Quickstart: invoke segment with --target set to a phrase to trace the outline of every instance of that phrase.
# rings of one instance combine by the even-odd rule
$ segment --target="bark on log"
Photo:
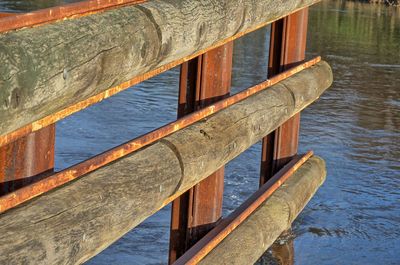
[[[286,183],[282,186],[251,215],[203,259],[199,264],[205,265],[208,264],[230,264],[254,264],[266,250],[270,247],[283,231],[287,230],[325,180],[326,174],[326,169],[324,160],[314,155],[304,164],[288,179]]]
[[[320,1],[321,0],[222,0],[218,1],[208,0],[152,0],[145,3],[116,9],[84,17],[62,21],[37,27],[0,34],[0,135],[4,135],[65,108],[156,68],[178,59],[184,58],[211,46],[224,39],[239,35],[266,24],[286,14]]]
[[[282,124],[286,120],[317,99],[332,84],[332,71],[325,61],[313,66],[212,116],[173,134],[146,148],[142,149],[107,166],[99,169],[69,184],[41,196],[0,215],[0,264],[79,264],[94,256],[159,209],[163,203],[174,195],[188,189],[234,158]]]

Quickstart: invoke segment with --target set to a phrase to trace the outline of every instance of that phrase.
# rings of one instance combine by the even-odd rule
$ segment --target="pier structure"
[[[305,62],[305,54],[309,6],[320,2],[316,0],[267,1],[259,0],[224,1],[166,0],[90,0],[23,14],[1,14],[0,19],[0,163],[0,264],[81,264],[97,254],[167,204],[172,203],[169,264],[250,264],[255,262],[282,232],[290,228],[291,224],[324,181],[326,172],[324,160],[311,152],[297,155],[301,111],[319,98],[332,82],[331,67],[319,57]],[[177,66],[181,66],[177,120],[61,171],[54,172],[55,123],[64,118],[144,81]],[[268,68],[265,81],[235,94],[230,94],[234,40],[270,24],[272,24]],[[262,141],[260,188],[234,212],[226,217],[222,217],[222,200],[224,188],[224,166],[258,141]]]

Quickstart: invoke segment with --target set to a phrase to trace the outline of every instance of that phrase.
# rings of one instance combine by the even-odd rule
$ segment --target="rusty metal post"
[[[54,164],[55,128],[55,124],[53,124],[20,138],[5,145],[0,146],[0,196],[4,195],[35,182],[45,177],[49,173],[53,172]],[[17,15],[14,13],[0,13],[0,18],[11,17]],[[0,27],[1,32],[4,28]]]
[[[174,201],[172,205],[169,262],[171,264],[215,226],[216,222],[221,218],[224,181],[224,167],[216,172]],[[231,84],[232,55],[233,51],[233,41],[220,47],[210,51],[182,65],[181,69],[180,92],[179,98],[178,117],[181,117],[194,111],[202,108],[228,96]]]
[[[305,59],[308,19],[308,7],[288,16],[272,24],[271,32],[269,58],[268,77],[274,76],[290,68],[302,63]],[[260,186],[265,183],[297,154],[298,146],[300,122],[300,113],[290,119],[274,132],[263,139],[262,146],[262,155],[260,179]],[[293,246],[289,243],[284,246],[272,247],[273,255],[278,259],[286,254],[285,260],[283,264],[294,264],[294,255]]]
[[[271,77],[287,69],[302,63],[305,59],[306,42],[307,36],[308,12],[308,7],[288,16],[272,24],[271,31],[270,51],[269,60],[268,76]],[[285,123],[273,133],[264,138],[262,146],[262,157],[261,168],[260,185],[264,184],[271,177],[289,161],[297,153],[300,122],[300,114],[293,117]]]
[[[47,173],[51,173],[54,166],[55,125],[54,124],[30,134],[4,146],[0,146],[0,195],[6,194],[27,185],[37,181],[44,177]]]

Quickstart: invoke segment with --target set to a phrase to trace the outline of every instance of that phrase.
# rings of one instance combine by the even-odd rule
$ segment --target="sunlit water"
[[[328,176],[325,184],[294,225],[295,241],[295,261],[299,264],[400,264],[400,118],[400,9],[390,8],[380,5],[356,4],[352,2],[325,2],[311,10],[309,44],[309,56],[320,54],[332,65],[335,78],[333,86],[319,101],[304,112],[302,120],[301,141],[301,150],[312,149],[327,160]]]
[[[294,223],[290,238],[282,241],[286,263],[293,259],[295,264],[400,264],[400,161],[400,10],[379,5],[358,4],[353,2],[326,1],[310,9],[308,57],[322,55],[333,67],[335,81],[331,89],[324,94],[321,99],[302,113],[301,142],[300,151],[311,149],[327,160],[328,174],[327,181]],[[176,68],[117,95],[66,119],[57,124],[56,162],[57,169],[65,168],[162,125],[175,119],[179,69]],[[170,208],[166,207],[93,259],[87,264],[165,264],[167,260]],[[267,71],[268,29],[263,29],[235,42],[233,85],[234,92],[262,81]],[[224,201],[224,215],[228,214],[258,188],[260,149],[259,143],[227,165]],[[58,4],[64,1],[43,1],[0,1],[0,10],[32,10]],[[260,263],[274,263],[269,250]]]

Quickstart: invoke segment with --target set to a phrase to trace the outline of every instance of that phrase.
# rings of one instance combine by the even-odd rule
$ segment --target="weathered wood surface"
[[[156,68],[178,59],[184,58],[233,36],[238,36],[274,20],[297,9],[319,2],[319,0],[222,0],[218,1],[208,0],[151,0],[146,3],[124,7],[84,17],[62,21],[37,27],[0,34],[0,136],[8,133],[90,97]]]
[[[203,259],[199,264],[208,264],[212,265],[217,264],[227,264],[231,265],[254,264],[260,257],[274,242],[282,232],[290,228],[291,224],[310,200],[325,180],[326,174],[326,169],[324,160],[314,155],[303,165],[288,179],[286,183],[282,186],[251,215]]]
[[[332,84],[332,73],[328,64],[323,61],[311,67],[212,116],[173,134],[148,147],[138,151],[105,167],[99,169],[71,183],[37,198],[0,215],[0,264],[73,264],[82,263],[98,253],[159,209],[167,201],[171,201],[171,197],[188,189],[234,158],[275,129],[286,120],[317,99]]]

